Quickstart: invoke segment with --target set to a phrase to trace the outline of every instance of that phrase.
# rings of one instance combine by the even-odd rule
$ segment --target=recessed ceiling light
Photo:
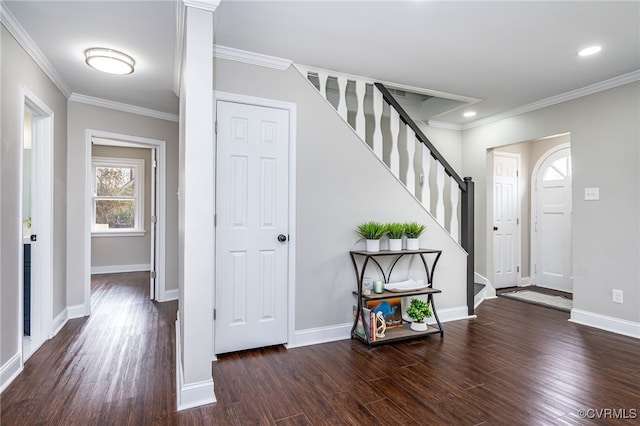
[[[464,113],[463,116],[467,118],[473,117],[477,114],[476,113],[475,111],[468,111]]]
[[[133,58],[121,52],[112,49],[104,48],[90,48],[85,51],[86,63],[93,68],[100,71],[108,73],[121,75],[130,74],[134,71],[135,62]]]
[[[578,56],[589,56],[597,53],[601,51],[602,47],[598,45],[594,45],[583,49],[578,52]]]

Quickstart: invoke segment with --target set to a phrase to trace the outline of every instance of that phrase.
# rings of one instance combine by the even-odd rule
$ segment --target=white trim
[[[165,302],[169,301],[178,300],[179,296],[179,289],[168,289],[170,290],[165,290],[164,296],[161,300]]]
[[[280,70],[286,70],[291,66],[292,61],[285,59],[257,53],[242,50],[218,45],[213,45],[213,57],[216,58],[229,60]]]
[[[288,330],[288,343],[295,340],[295,312],[296,268],[296,166],[297,162],[296,158],[297,146],[297,105],[293,103],[270,99],[230,93],[226,92],[213,91],[213,102],[215,109],[218,101],[223,101],[239,103],[258,106],[288,110],[289,114],[289,229],[288,256],[288,310],[287,314]],[[215,337],[212,343],[212,359],[215,359]],[[214,110],[214,118],[218,111]]]
[[[146,231],[142,230],[137,231],[124,229],[121,230],[115,229],[108,231],[92,231],[92,238],[118,237],[141,237],[145,236]]]
[[[60,75],[13,15],[6,7],[0,7],[0,19],[7,29],[37,65],[61,92],[67,99],[72,92],[69,86]]]
[[[619,334],[635,338],[640,339],[640,323],[634,322],[613,317],[577,309],[571,309],[571,316],[569,321],[574,323],[588,326]]]
[[[173,122],[179,122],[179,118],[178,115],[159,111],[132,105],[85,95],[73,92],[69,96],[68,100],[72,102],[76,102],[94,106],[140,115]]]
[[[81,318],[85,316],[85,305],[81,304],[82,305],[77,305],[69,306],[66,308],[67,314],[67,319],[70,319]]]
[[[157,170],[156,193],[157,198],[156,209],[157,215],[156,254],[156,295],[165,295],[166,243],[166,164],[167,154],[166,141],[91,129],[86,129],[85,150],[85,181],[87,186],[85,196],[85,240],[84,255],[85,259],[83,272],[85,284],[84,289],[84,299],[85,315],[91,315],[91,291],[90,287],[91,279],[91,261],[92,185],[91,180],[93,175],[91,146],[93,138],[102,139],[99,145],[107,145],[110,140],[116,141],[116,145],[125,145],[148,149],[157,149]],[[158,299],[159,303],[165,300]]]
[[[196,8],[208,11],[215,12],[221,1],[222,0],[183,0],[184,6]]]
[[[59,314],[54,318],[53,323],[53,334],[54,336],[58,334],[58,333],[64,326],[67,322],[69,318],[68,317],[68,308],[65,307],[60,314]]]
[[[427,120],[426,122],[427,126],[434,128],[438,128],[451,130],[460,131],[462,130],[462,125],[459,124],[440,121],[432,120]]]
[[[585,87],[547,98],[525,105],[497,114],[471,122],[462,125],[462,130],[466,130],[477,127],[483,126],[501,120],[558,104],[611,89],[640,80],[640,69],[629,73],[596,83]]]
[[[179,321],[179,313],[175,324],[176,340],[176,385],[177,411],[183,410],[208,404],[216,402],[213,379],[194,383],[184,383],[183,370],[181,360],[181,339]]]
[[[552,147],[540,156],[533,167],[530,179],[530,192],[531,196],[530,203],[531,210],[530,211],[530,273],[529,284],[538,282],[536,270],[537,254],[537,232],[536,227],[537,207],[537,176],[540,172],[540,168],[545,161],[552,155],[559,151],[566,149],[571,150],[571,142],[567,143],[563,143]],[[573,251],[572,242],[571,240],[571,251]],[[573,277],[571,283],[573,290]],[[572,262],[571,258],[568,262]]]
[[[133,272],[146,271],[150,271],[150,264],[132,264],[128,265],[119,265],[97,266],[91,266],[91,274],[103,274],[120,273]]]
[[[21,354],[22,353],[18,352],[11,357],[7,362],[0,367],[0,392],[3,392],[9,385],[23,370],[23,365],[21,361]]]

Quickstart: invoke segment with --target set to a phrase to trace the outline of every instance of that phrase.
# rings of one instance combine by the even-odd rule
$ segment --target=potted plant
[[[407,238],[407,250],[415,250],[419,249],[419,237],[426,229],[426,225],[420,224],[416,222],[404,223],[404,232]]]
[[[380,240],[385,234],[386,229],[384,225],[378,222],[373,221],[369,221],[361,224],[357,227],[356,232],[361,238],[365,240],[366,246],[366,250],[370,252],[378,252],[380,249]]]
[[[411,329],[415,331],[427,331],[427,325],[425,320],[433,315],[432,311],[429,304],[425,301],[421,299],[416,298],[412,298],[409,306],[406,312],[408,316],[412,318]]]
[[[398,251],[402,250],[402,238],[405,232],[404,229],[404,225],[401,223],[397,223],[389,223],[385,225],[386,230],[386,234],[389,240],[389,250],[394,251]]]

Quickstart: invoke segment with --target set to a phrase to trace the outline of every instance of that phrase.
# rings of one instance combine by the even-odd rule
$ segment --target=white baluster
[[[326,84],[327,86],[328,73],[318,72],[318,76],[320,88],[320,92],[323,97],[328,100],[327,95]]]
[[[459,230],[458,211],[460,195],[460,190],[457,181],[452,177],[450,177],[451,207],[450,233],[455,241],[459,242]]]
[[[406,126],[406,144],[408,155],[408,166],[406,176],[406,185],[409,190],[413,195],[417,195],[415,189],[415,182],[414,161],[416,141],[415,140],[415,133],[408,124]]]
[[[436,220],[444,227],[445,212],[444,203],[444,190],[445,172],[444,167],[441,163],[437,161],[436,164],[436,207],[435,212]]]
[[[383,97],[381,92],[374,86],[373,89],[373,102],[374,122],[373,145],[373,150],[378,157],[382,160],[383,156],[383,140],[381,128],[381,122],[383,107]]]
[[[422,203],[427,210],[431,213],[431,209],[430,180],[431,156],[429,151],[425,144],[421,144],[422,160],[422,188],[421,197]]]
[[[337,79],[339,98],[337,109],[340,116],[347,122],[347,113],[348,113],[346,101],[346,96],[347,78],[343,76],[338,76]]]
[[[399,114],[394,108],[390,108],[390,129],[392,142],[391,143],[390,162],[389,166],[392,172],[396,177],[400,178],[399,167],[399,160],[398,139],[400,127]]]
[[[364,101],[366,89],[366,85],[364,81],[360,80],[356,80],[356,87],[357,109],[355,124],[356,128],[355,127],[356,132],[363,141],[365,141],[366,135],[366,126],[364,106]]]

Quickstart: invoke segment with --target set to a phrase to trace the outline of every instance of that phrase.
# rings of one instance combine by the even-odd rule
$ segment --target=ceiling
[[[296,63],[454,95],[480,99],[472,108],[478,112],[475,118],[463,118],[462,113],[468,107],[438,115],[437,120],[460,125],[513,110],[624,76],[616,81],[640,80],[640,1],[500,1],[496,2],[474,1],[262,1],[222,0],[215,13],[215,44],[291,60]],[[173,91],[176,29],[176,3],[172,0],[146,1],[3,1],[6,6],[73,93],[119,102],[173,114],[178,113],[178,101]],[[84,65],[83,50],[96,46],[106,46],[131,54],[137,61],[136,72],[127,76],[112,76],[100,73]],[[577,57],[576,51],[591,44],[600,44],[604,49],[594,57]]]

